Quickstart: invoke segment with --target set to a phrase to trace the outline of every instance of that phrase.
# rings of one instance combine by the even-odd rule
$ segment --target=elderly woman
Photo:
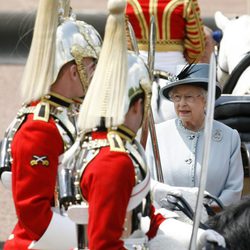
[[[206,112],[206,103],[208,83],[208,64],[197,64],[191,66],[187,72],[178,74],[183,78],[176,79],[163,88],[161,94],[166,98],[173,102],[177,116],[176,118],[156,125],[156,131],[164,180],[165,183],[171,186],[186,187],[198,187],[201,170],[202,154],[202,150],[204,143],[204,124]],[[214,120],[213,123],[211,147],[207,177],[206,190],[213,195],[217,197],[226,206],[231,204],[240,200],[243,186],[243,168],[240,147],[240,138],[237,131],[219,122]],[[153,178],[156,179],[156,173],[154,163],[151,141],[147,141],[146,151]],[[156,182],[152,192],[159,200],[162,196],[157,194],[163,191],[165,186]],[[221,89],[217,84],[216,89],[216,99],[221,95]]]

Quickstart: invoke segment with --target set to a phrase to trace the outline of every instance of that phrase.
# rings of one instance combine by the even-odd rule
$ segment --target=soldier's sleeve
[[[44,122],[40,120],[34,121],[33,119],[29,119],[16,134],[12,145],[13,161],[12,169],[13,175],[13,196],[17,214],[19,221],[31,238],[35,240],[39,239],[46,229],[49,224],[52,217],[52,213],[51,208],[54,204],[54,196],[56,181],[58,161],[58,157],[63,151],[63,143],[59,133],[53,121]]]
[[[97,158],[88,165],[82,179],[81,186],[83,193],[89,204],[89,221],[88,225],[89,239],[89,248],[100,249],[124,249],[123,242],[121,239],[126,211],[132,190],[135,183],[135,174],[133,165],[131,160],[126,153],[116,152],[111,152],[104,157],[101,157],[101,152]],[[105,151],[110,149],[101,149]]]

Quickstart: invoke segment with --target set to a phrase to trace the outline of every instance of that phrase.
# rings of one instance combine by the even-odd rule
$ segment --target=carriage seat
[[[224,94],[218,99],[217,99],[215,103],[214,118],[219,121],[238,131],[241,139],[241,151],[245,176],[250,176],[250,95],[239,96]]]

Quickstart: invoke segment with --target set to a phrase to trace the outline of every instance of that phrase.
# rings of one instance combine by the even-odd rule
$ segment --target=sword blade
[[[148,54],[148,65],[151,81],[155,80],[154,79],[153,73],[154,71],[155,52],[156,36],[156,30],[155,19],[153,15],[152,15],[150,19],[150,32],[149,37]]]
[[[150,134],[155,162],[156,172],[158,181],[164,183],[163,176],[159,151],[157,137],[155,129],[155,124],[151,106],[150,107],[148,117],[148,126]],[[153,15],[152,14],[150,21],[150,32],[149,36],[148,57],[148,65],[151,81],[152,83],[154,79],[154,70],[155,54],[156,34],[156,30],[155,19]]]
[[[149,119],[148,123],[150,134],[152,145],[153,152],[155,161],[155,165],[156,169],[157,180],[162,183],[164,183],[162,168],[161,163],[159,150],[158,145],[157,137],[155,129],[154,119],[153,116],[152,110],[150,107],[149,114]]]

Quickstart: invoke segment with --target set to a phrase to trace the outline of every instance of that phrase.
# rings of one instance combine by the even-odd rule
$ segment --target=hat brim
[[[177,86],[184,85],[195,86],[200,87],[206,90],[208,90],[208,79],[206,78],[191,78],[189,79],[185,79],[181,80],[168,84],[161,89],[161,95],[169,100],[170,100],[170,98],[169,94],[172,89]],[[222,91],[217,82],[216,84],[216,98],[217,100],[220,96]]]

